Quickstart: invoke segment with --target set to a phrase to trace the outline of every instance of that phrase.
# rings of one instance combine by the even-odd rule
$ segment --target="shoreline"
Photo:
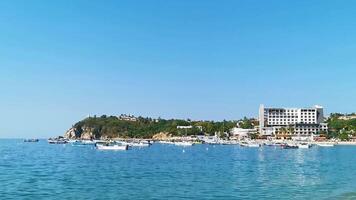
[[[163,141],[170,141],[174,140],[189,141],[193,141],[191,140],[185,140],[188,138],[180,138],[176,137],[174,138],[159,139],[145,138],[117,138],[105,139],[108,141],[114,141],[118,140],[125,141],[138,141],[143,140],[156,142]],[[356,141],[309,141],[309,143],[314,144],[332,144],[340,146],[356,146]],[[0,138],[0,140],[24,140],[24,138]],[[259,142],[263,143],[262,142],[270,141],[268,140],[262,140],[256,139],[258,140],[250,140],[252,141]],[[69,139],[71,140],[75,140],[84,141],[87,139],[83,139],[77,138],[79,139]],[[38,139],[41,140],[46,140],[48,139],[42,138]],[[284,142],[289,141],[293,141],[291,140],[284,140]],[[234,141],[236,140],[232,140],[230,141]],[[96,139],[99,140],[101,139]],[[231,140],[226,140],[229,141]]]

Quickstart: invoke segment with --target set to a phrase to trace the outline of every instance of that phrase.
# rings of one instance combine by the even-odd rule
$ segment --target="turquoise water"
[[[262,199],[356,199],[356,147],[340,146],[329,148],[314,147],[310,149],[282,149],[273,147],[253,148],[245,148],[237,146],[224,146],[198,145],[191,147],[180,147],[168,145],[155,144],[148,148],[134,149],[122,152],[98,151],[90,147],[73,147],[69,145],[50,145],[43,141],[36,143],[24,143],[20,140],[0,140],[0,199]]]

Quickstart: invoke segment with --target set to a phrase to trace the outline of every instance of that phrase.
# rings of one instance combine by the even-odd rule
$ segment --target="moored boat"
[[[175,143],[171,141],[161,140],[162,141],[158,141],[158,143],[165,144],[173,144]]]
[[[98,150],[128,150],[128,145],[120,145],[116,144],[112,145],[106,144],[107,145],[103,144],[97,144],[96,147]]]
[[[284,149],[297,149],[298,147],[298,145],[297,144],[289,143],[284,143],[286,144],[282,144],[281,147]]]
[[[49,144],[64,144],[68,143],[68,140],[62,137],[57,137],[59,138],[49,138],[48,141]]]
[[[303,149],[307,149],[311,147],[312,146],[308,143],[302,142],[303,143],[299,143],[297,144],[298,148]]]
[[[324,147],[334,147],[334,143],[328,143],[324,142],[326,143],[316,143],[317,146]]]
[[[24,142],[30,142],[34,143],[39,142],[39,139],[25,139]]]
[[[142,142],[131,142],[133,143],[128,143],[129,146],[134,147],[149,147],[150,145],[150,143],[146,142],[148,143]]]
[[[91,140],[83,140],[80,142],[84,145],[94,145],[97,143],[95,141]]]
[[[241,141],[240,146],[244,147],[248,147],[257,148],[261,146],[260,144],[256,142],[254,142],[248,141],[250,142],[243,141],[245,142],[242,142]]]
[[[192,146],[193,144],[194,143],[183,141],[181,142],[174,142],[174,145],[179,146]]]
[[[73,142],[73,141],[68,142],[72,144],[72,146],[92,146],[96,144],[96,143],[95,141],[87,140],[77,140]]]

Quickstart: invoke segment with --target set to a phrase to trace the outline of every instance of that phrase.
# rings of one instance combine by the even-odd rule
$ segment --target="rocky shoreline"
[[[99,140],[118,139],[142,139],[161,140],[169,140],[172,138],[172,134],[171,134],[167,132],[161,132],[154,135],[153,136],[152,138],[129,138],[113,137],[113,138],[106,136],[96,137],[96,135],[94,133],[94,128],[87,127],[83,127],[81,131],[78,130],[74,127],[72,127],[64,133],[64,138],[69,139],[89,140]]]

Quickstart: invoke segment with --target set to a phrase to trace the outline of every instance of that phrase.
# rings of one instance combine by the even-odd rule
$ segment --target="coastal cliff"
[[[86,139],[84,140],[92,139],[102,139],[100,138],[96,138],[94,134],[94,128],[86,127],[82,127],[79,129],[75,128],[77,127],[71,127],[64,135],[64,137],[70,139]]]

